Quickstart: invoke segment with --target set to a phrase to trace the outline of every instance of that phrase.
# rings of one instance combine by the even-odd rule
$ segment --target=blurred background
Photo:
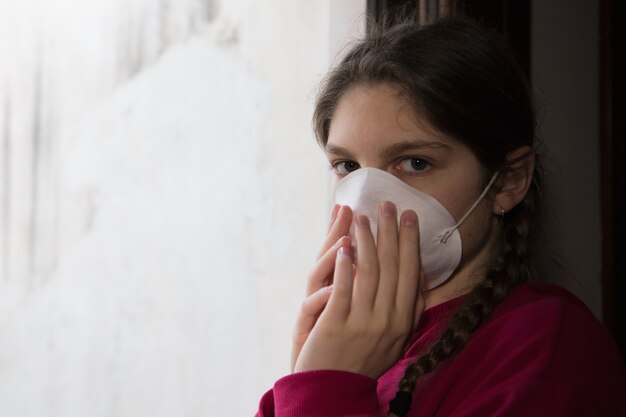
[[[326,229],[329,205],[327,164],[312,135],[310,120],[315,89],[341,45],[360,28],[357,17],[364,13],[364,2],[238,0],[22,0],[0,2],[0,416],[215,416],[217,411],[233,416],[254,414],[260,395],[289,369],[290,330],[303,294],[304,281]]]
[[[221,0],[0,0],[0,416],[77,416],[99,417],[253,415],[261,394],[288,371],[291,328],[303,295],[304,281],[325,233],[330,208],[329,171],[311,132],[310,121],[317,84],[345,45],[365,31],[365,17],[411,2],[425,21],[453,12],[475,16],[505,32],[522,58],[537,94],[553,194],[547,226],[554,243],[555,279],[579,295],[598,317],[614,327],[620,324],[615,281],[606,281],[624,265],[621,249],[605,232],[623,227],[607,210],[605,185],[607,142],[602,140],[605,114],[600,102],[603,92],[605,48],[602,37],[608,21],[604,7],[614,2],[521,1]],[[619,190],[620,181],[608,185]]]

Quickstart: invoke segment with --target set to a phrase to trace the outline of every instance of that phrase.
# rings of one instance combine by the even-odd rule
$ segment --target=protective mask
[[[369,218],[373,235],[376,240],[378,206],[385,201],[389,201],[397,205],[398,221],[403,210],[412,209],[417,213],[419,226],[421,267],[424,277],[424,289],[432,289],[444,283],[452,274],[460,263],[462,252],[462,244],[458,228],[466,219],[483,199],[497,177],[496,172],[485,189],[465,215],[457,222],[447,210],[433,197],[412,187],[386,171],[372,168],[361,168],[351,173],[337,182],[334,188],[334,203],[350,206],[355,213],[364,215]],[[354,239],[354,225],[351,226],[350,234]]]

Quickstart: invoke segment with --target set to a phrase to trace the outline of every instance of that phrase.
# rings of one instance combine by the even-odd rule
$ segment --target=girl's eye
[[[412,157],[414,158],[408,158],[404,159],[398,164],[398,168],[404,171],[409,172],[420,172],[426,170],[430,166],[429,162],[422,158],[418,158]]]
[[[355,171],[360,168],[359,164],[357,162],[351,161],[343,161],[332,164],[332,167],[338,175],[347,175],[352,172]]]

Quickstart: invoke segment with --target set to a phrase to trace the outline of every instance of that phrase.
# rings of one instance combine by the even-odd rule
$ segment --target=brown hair
[[[426,118],[435,129],[462,142],[471,149],[488,172],[507,171],[507,153],[524,146],[535,147],[535,115],[529,87],[524,75],[501,35],[467,20],[445,19],[421,27],[411,21],[375,29],[364,39],[352,46],[341,61],[328,75],[319,92],[313,118],[314,129],[319,143],[325,146],[336,106],[343,94],[354,85],[388,83],[398,88],[420,116]],[[410,408],[410,401],[418,379],[434,370],[442,362],[454,356],[467,344],[473,333],[490,315],[495,305],[504,299],[515,286],[530,281],[530,240],[534,234],[542,181],[541,167],[537,159],[531,186],[523,201],[503,216],[500,249],[481,282],[472,290],[463,306],[453,315],[447,328],[429,350],[408,367],[399,385],[398,393],[390,405],[391,415],[404,417]]]

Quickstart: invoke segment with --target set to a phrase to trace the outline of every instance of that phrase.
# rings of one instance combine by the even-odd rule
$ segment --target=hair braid
[[[469,294],[468,299],[452,317],[448,328],[444,330],[439,339],[430,347],[429,351],[407,367],[403,377],[399,383],[399,393],[407,393],[395,396],[409,401],[409,405],[391,407],[390,417],[405,417],[410,407],[410,400],[419,378],[431,372],[442,362],[455,356],[469,341],[472,335],[489,317],[497,304],[503,300],[515,287],[530,280],[530,273],[529,269],[531,226],[537,214],[535,207],[539,197],[540,181],[540,170],[536,168],[531,187],[523,201],[510,211],[502,221],[502,233],[501,250],[496,260],[484,278]]]

